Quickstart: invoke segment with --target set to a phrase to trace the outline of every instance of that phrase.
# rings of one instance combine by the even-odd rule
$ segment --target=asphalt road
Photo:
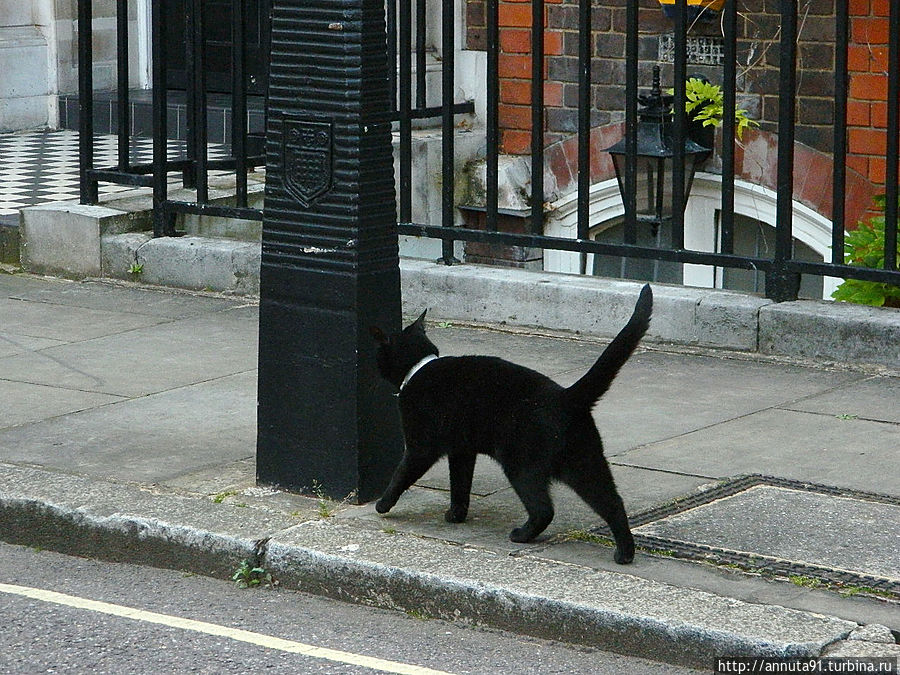
[[[278,588],[239,589],[229,581],[140,566],[101,562],[0,543],[0,619],[5,627],[0,633],[0,673],[346,673],[363,674],[389,672],[429,675],[428,669],[452,673],[587,673],[684,674],[696,671],[595,650],[433,620],[425,620],[402,613],[356,606]]]

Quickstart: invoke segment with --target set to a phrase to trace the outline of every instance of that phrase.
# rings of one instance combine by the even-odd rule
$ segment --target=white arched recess
[[[685,214],[685,248],[698,251],[715,251],[717,242],[717,212],[721,198],[721,176],[699,172],[695,177]],[[793,201],[793,236],[821,255],[825,261],[831,259],[831,221],[801,203]],[[777,196],[773,190],[745,181],[735,180],[735,213],[755,219],[775,228]],[[624,210],[616,178],[591,185],[589,204],[589,221],[596,224],[592,229],[592,236],[597,226],[623,215]],[[577,228],[577,193],[573,192],[552,204],[552,211],[545,225],[545,235],[575,239]],[[721,287],[721,269],[703,265],[684,264],[684,285],[710,288]],[[548,271],[579,274],[580,270],[580,254],[574,252],[545,250],[544,255],[544,270]],[[824,277],[823,299],[829,299],[840,279]],[[589,254],[586,269],[593,270],[593,256]]]

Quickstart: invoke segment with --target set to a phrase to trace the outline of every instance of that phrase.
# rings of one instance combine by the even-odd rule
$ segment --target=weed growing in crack
[[[262,567],[252,567],[249,562],[243,561],[231,578],[238,588],[243,588],[266,587],[272,588],[277,585],[277,581],[273,578],[272,574]]]

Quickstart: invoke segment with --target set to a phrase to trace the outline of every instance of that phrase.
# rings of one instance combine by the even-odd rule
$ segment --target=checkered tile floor
[[[0,217],[5,220],[18,215],[19,210],[27,206],[56,201],[77,201],[79,197],[78,133],[70,130],[0,134]],[[117,164],[117,137],[113,135],[96,136],[94,151],[94,168],[102,168]],[[132,138],[130,153],[132,163],[150,163],[152,156],[152,138]],[[101,196],[132,189],[134,187],[100,182],[99,190]],[[169,141],[169,158],[184,157],[185,141]],[[228,156],[228,147],[220,145],[209,145],[209,159]],[[179,184],[180,174],[169,174],[169,184]]]

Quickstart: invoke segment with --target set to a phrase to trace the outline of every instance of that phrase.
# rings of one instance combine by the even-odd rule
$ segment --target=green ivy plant
[[[883,213],[886,202],[885,195],[879,195],[874,200],[875,206],[881,213],[858,223],[856,228],[845,235],[845,264],[877,268],[882,268],[884,264],[885,238],[885,217]],[[879,307],[881,306],[900,307],[900,286],[885,283],[846,279],[831,295],[836,300]],[[898,241],[898,254],[900,254],[900,241]]]
[[[685,82],[685,110],[692,121],[699,122],[705,127],[711,126],[717,127],[722,124],[724,113],[724,93],[721,86],[710,83],[700,78],[692,77]],[[735,109],[735,132],[738,139],[742,140],[744,131],[752,126],[759,126],[758,122],[750,118],[746,110],[742,109]],[[673,95],[674,88],[668,92]]]

